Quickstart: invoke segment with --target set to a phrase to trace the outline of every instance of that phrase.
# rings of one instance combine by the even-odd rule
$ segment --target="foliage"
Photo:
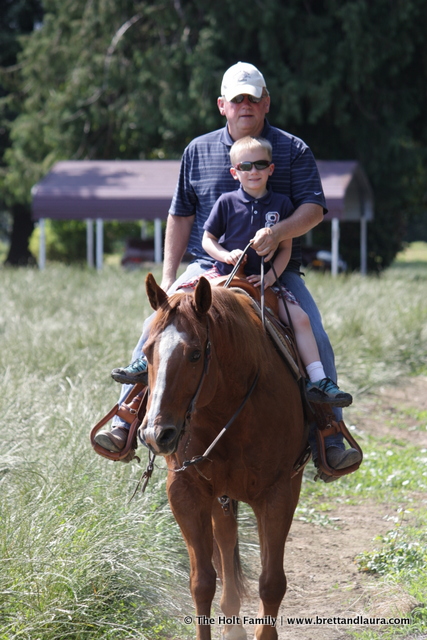
[[[30,201],[30,187],[42,177],[57,159],[178,158],[189,139],[222,124],[215,105],[223,70],[241,58],[261,67],[272,95],[271,122],[303,137],[320,159],[356,159],[362,163],[373,186],[376,200],[376,220],[371,226],[369,241],[369,267],[377,270],[389,265],[398,250],[407,221],[425,212],[427,163],[426,84],[427,63],[424,29],[427,19],[427,5],[421,0],[400,2],[359,0],[313,0],[279,3],[275,0],[251,3],[241,0],[227,3],[187,0],[138,1],[124,0],[43,0],[44,16],[42,27],[21,40],[23,47],[18,66],[8,79],[15,82],[15,91],[3,101],[3,108],[20,114],[10,125],[11,145],[3,157],[7,167],[3,184],[8,203]],[[354,224],[342,238],[342,248],[352,267],[358,267],[358,232]]]
[[[406,531],[402,534],[400,530],[392,530],[385,535],[378,538],[378,541],[381,545],[381,549],[373,552],[364,552],[358,556],[357,561],[360,570],[383,575],[391,574],[395,575],[404,574],[412,574],[413,576],[426,571],[427,567],[427,553],[425,543],[425,532],[418,530],[416,541],[410,531]]]
[[[87,231],[85,222],[74,220],[61,221],[57,220],[46,220],[45,227],[45,236],[46,256],[48,260],[68,263],[85,261],[87,254]],[[104,254],[109,254],[117,251],[122,252],[127,238],[136,238],[141,236],[141,228],[139,223],[122,223],[115,221],[103,223],[103,246]],[[34,255],[38,255],[39,249],[39,228],[31,237],[30,249]],[[152,227],[152,223],[148,223],[147,227]]]
[[[187,637],[182,618],[191,605],[187,596],[188,564],[181,536],[167,505],[164,486],[165,474],[159,470],[145,495],[128,502],[143,470],[136,465],[113,464],[93,454],[89,442],[89,429],[116,401],[117,387],[109,378],[108,371],[126,356],[138,332],[142,309],[133,296],[142,286],[139,274],[127,274],[125,289],[121,270],[100,282],[98,274],[80,269],[62,268],[53,272],[2,270],[0,332],[2,377],[0,381],[3,447],[0,456],[0,639],[7,640],[18,638],[52,640],[65,637],[117,640]],[[130,308],[126,323],[127,337],[117,321],[115,305],[118,298]]]

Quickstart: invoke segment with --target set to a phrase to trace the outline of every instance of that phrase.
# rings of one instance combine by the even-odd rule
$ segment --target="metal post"
[[[147,221],[145,220],[141,220],[141,236],[140,236],[142,240],[146,240],[148,237],[147,225]]]
[[[97,270],[101,270],[103,266],[103,219],[97,219],[96,222],[96,266]]]
[[[361,275],[367,275],[367,220],[363,215],[361,218],[360,239],[360,248],[361,260],[360,269]]]
[[[333,276],[336,276],[338,273],[339,245],[339,237],[340,233],[339,224],[339,218],[332,218],[332,257],[331,272]]]
[[[86,219],[86,233],[87,255],[87,263],[89,268],[94,268],[94,255],[93,232],[93,219]]]
[[[162,262],[162,226],[161,219],[156,218],[154,221],[154,260],[157,264]]]
[[[41,270],[45,269],[46,263],[46,240],[45,223],[45,219],[41,218],[39,221],[39,269]]]

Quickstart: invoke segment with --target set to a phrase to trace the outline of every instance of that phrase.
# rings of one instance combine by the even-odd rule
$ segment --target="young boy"
[[[267,186],[268,179],[275,169],[272,160],[272,146],[268,140],[246,136],[234,143],[230,152],[231,167],[230,171],[235,180],[240,182],[240,189],[222,195],[215,204],[204,226],[203,247],[208,254],[216,260],[214,267],[203,275],[208,278],[229,274],[241,255],[242,250],[262,227],[270,227],[293,213],[293,205],[288,197],[271,191]],[[307,384],[307,396],[310,402],[324,402],[342,408],[352,403],[352,396],[344,392],[325,374],[309,319],[291,292],[281,285],[281,292],[289,304],[288,309],[294,329],[298,350],[309,377]],[[248,249],[244,269],[248,281],[256,287],[261,286],[261,257],[252,249]],[[272,262],[277,275],[280,276],[289,263],[292,247],[292,240],[285,240],[280,243]],[[125,374],[131,370],[143,373],[147,366],[145,358],[141,357],[125,369],[113,369],[112,376],[117,382],[128,382]],[[273,269],[269,269],[264,276],[264,288],[271,287],[275,292],[279,293]],[[279,295],[279,317],[284,323],[289,322],[286,309]],[[184,289],[195,287],[195,280],[180,286]]]

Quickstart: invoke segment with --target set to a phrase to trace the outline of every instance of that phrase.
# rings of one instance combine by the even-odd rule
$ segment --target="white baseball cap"
[[[261,98],[263,90],[266,86],[264,78],[260,71],[250,63],[238,62],[227,70],[223,77],[221,88],[221,94],[227,101],[231,101],[235,97],[240,94],[246,94],[251,95],[257,98]]]

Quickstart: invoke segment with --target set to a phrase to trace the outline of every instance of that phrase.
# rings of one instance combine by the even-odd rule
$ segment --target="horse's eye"
[[[191,353],[189,358],[190,362],[196,362],[200,359],[201,355],[201,351],[200,350],[196,350]]]

